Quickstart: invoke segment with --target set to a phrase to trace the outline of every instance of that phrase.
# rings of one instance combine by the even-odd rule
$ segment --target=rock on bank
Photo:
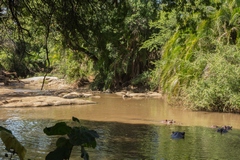
[[[52,106],[69,105],[80,105],[91,104],[95,104],[97,103],[89,100],[79,99],[67,99],[59,97],[49,96],[35,96],[33,97],[18,97],[2,100],[0,102],[0,108],[9,108],[28,107],[47,107]]]

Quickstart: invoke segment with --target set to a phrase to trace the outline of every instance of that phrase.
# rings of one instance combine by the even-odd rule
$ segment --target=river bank
[[[43,90],[41,90],[43,79],[43,77],[31,77],[33,78],[21,79],[20,82],[14,81],[10,81],[8,86],[1,85],[0,100],[0,108],[6,108],[29,107],[45,107],[49,106],[72,105],[76,105],[95,104],[96,102],[87,99],[83,99],[87,97],[93,95],[86,92],[81,94],[76,92],[75,98],[82,97],[81,99],[76,99],[70,98],[68,94],[73,92],[74,89],[72,85],[68,84],[64,79],[59,79],[56,77],[46,77],[46,78]]]
[[[4,86],[4,84],[0,85],[1,90],[0,95],[0,107],[3,108],[31,107],[45,107],[49,106],[72,105],[76,105],[95,104],[93,98],[101,98],[99,93],[103,93],[99,91],[94,91],[90,90],[88,85],[83,86],[80,88],[76,88],[75,84],[71,84],[67,83],[64,79],[59,79],[56,77],[46,77],[43,89],[41,91],[43,79],[45,77],[31,77],[33,78],[21,79],[19,83],[18,81],[10,81],[8,86]],[[103,92],[108,94],[110,93],[115,94],[124,98],[134,98],[138,99],[151,97],[152,98],[162,98],[162,94],[155,92],[138,93],[134,93],[130,91],[123,90],[123,91],[114,93],[107,91]]]

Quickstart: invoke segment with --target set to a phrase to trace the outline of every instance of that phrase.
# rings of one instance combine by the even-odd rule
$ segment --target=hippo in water
[[[232,130],[232,126],[222,126],[227,130]]]
[[[177,122],[173,120],[169,120],[165,119],[167,120],[162,120],[161,123],[168,124],[173,124]]]
[[[217,132],[220,132],[221,134],[226,133],[229,131],[227,130],[232,130],[232,126],[224,126],[222,127],[217,129]]]
[[[185,132],[172,132],[171,137],[173,139],[184,139],[185,135]]]

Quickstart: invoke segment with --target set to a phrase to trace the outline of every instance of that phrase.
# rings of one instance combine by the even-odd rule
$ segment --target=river
[[[230,159],[234,160],[240,159],[239,150],[240,152],[240,115],[236,114],[203,112],[193,112],[177,106],[169,106],[165,100],[152,98],[134,99],[123,99],[119,96],[112,94],[100,94],[101,98],[95,98],[91,100],[98,102],[93,105],[80,105],[51,107],[31,108],[19,108],[1,109],[0,114],[0,125],[10,129],[20,142],[24,145],[27,150],[26,158],[33,160],[39,160],[44,159],[48,152],[52,151],[55,146],[56,137],[50,137],[45,135],[42,131],[44,127],[49,127],[60,121],[70,122],[73,115],[81,120],[81,124],[97,131],[101,137],[97,139],[97,147],[94,149],[87,149],[92,160],[105,160],[132,159],[136,160],[145,159],[167,160],[208,159]],[[233,130],[228,133],[220,135],[216,130],[209,127],[213,125],[220,125],[218,126],[228,125],[233,126]],[[170,137],[172,131],[182,131],[186,132],[185,139],[173,140]],[[74,147],[71,160],[80,159],[80,151],[78,147]],[[177,122],[171,125],[162,124],[160,120],[172,119]],[[2,142],[0,142],[1,146],[0,151],[0,157],[3,159],[5,152]]]

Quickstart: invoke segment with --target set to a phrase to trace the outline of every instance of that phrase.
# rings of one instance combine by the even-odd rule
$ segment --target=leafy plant
[[[61,137],[57,139],[56,146],[57,148],[53,151],[52,151],[46,156],[46,160],[61,159],[69,159],[71,155],[71,152],[74,146],[81,146],[81,156],[84,160],[88,160],[89,156],[86,150],[85,151],[85,147],[90,147],[95,148],[96,146],[96,139],[94,139],[99,137],[98,133],[94,130],[90,130],[86,127],[83,126],[73,127],[68,126],[65,122],[61,122],[57,123],[53,126],[44,128],[43,132],[49,136],[54,135],[65,135],[68,137]],[[72,120],[80,124],[80,120],[72,116]]]
[[[23,160],[25,156],[26,152],[26,149],[21,144],[14,136],[11,131],[1,126],[0,127],[0,137],[4,144],[6,148],[6,149],[10,154],[9,160],[10,159],[11,159],[14,154],[17,154],[19,156],[20,160]],[[6,154],[4,155],[8,157],[8,154]]]
[[[239,112],[240,104],[240,97],[239,93],[240,89],[240,78],[239,74],[240,70],[240,61],[239,50],[237,47],[229,46],[225,46],[220,44],[217,48],[218,52],[217,53],[213,53],[201,55],[195,61],[202,64],[205,60],[205,68],[202,73],[202,77],[199,79],[197,79],[190,84],[188,88],[183,90],[187,93],[187,101],[191,103],[190,107],[195,110],[219,111],[224,112]]]
[[[66,135],[66,137],[61,137],[57,139],[56,146],[57,148],[53,151],[52,151],[46,156],[46,160],[66,160],[70,158],[72,150],[74,146],[81,146],[81,157],[85,160],[89,160],[89,156],[86,150],[85,151],[85,147],[90,147],[95,148],[97,143],[96,142],[96,138],[100,138],[99,137],[98,133],[94,130],[90,130],[86,127],[83,126],[73,127],[68,126],[65,122],[61,122],[57,123],[53,126],[44,128],[43,132],[49,136],[54,135]],[[17,154],[19,156],[20,160],[24,160],[27,151],[26,150],[21,144],[13,135],[11,131],[1,126],[0,127],[0,137],[6,147],[6,149],[10,154],[10,158],[8,153],[4,155],[10,159],[11,159],[14,154]],[[72,117],[72,120],[77,123],[80,124],[80,120],[78,118]]]

